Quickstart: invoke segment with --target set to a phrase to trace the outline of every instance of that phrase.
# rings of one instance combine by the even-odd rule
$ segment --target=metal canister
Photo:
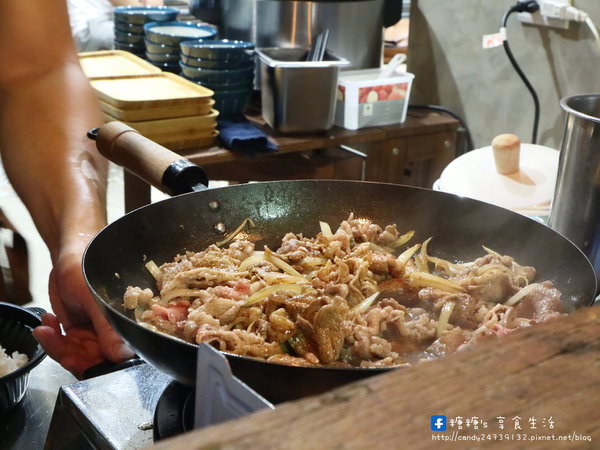
[[[334,122],[336,88],[340,68],[350,65],[347,60],[326,52],[323,61],[305,61],[306,49],[296,48],[262,48],[256,50],[260,60],[260,69],[262,114],[266,122],[275,130],[284,133],[299,133],[324,131],[332,127]]]
[[[549,224],[552,228],[567,237],[585,253],[593,264],[597,277],[600,275],[600,94],[585,94],[563,98],[560,103],[566,113],[565,124],[559,160],[558,174]]]

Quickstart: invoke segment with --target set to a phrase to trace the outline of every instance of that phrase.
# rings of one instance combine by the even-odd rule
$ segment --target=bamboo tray
[[[166,72],[161,72],[154,74],[96,78],[89,81],[94,89],[99,100],[119,109],[129,110],[134,109],[142,109],[156,107],[166,107],[178,108],[182,105],[192,103],[208,103],[215,92],[174,74]]]
[[[123,122],[127,125],[135,129],[142,134],[148,137],[160,135],[171,135],[175,134],[180,135],[182,134],[191,135],[200,130],[212,130],[217,126],[216,119],[219,113],[215,110],[211,110],[209,114],[203,115],[198,115],[175,118],[141,121]],[[119,119],[105,113],[104,116],[106,122],[114,121]]]
[[[90,79],[124,76],[140,75],[158,73],[162,71],[157,67],[132,53],[120,50],[105,50],[107,51],[84,52],[79,54],[79,61],[85,75]]]
[[[99,102],[102,111],[114,118],[121,121],[138,121],[164,119],[171,118],[198,115],[209,115],[216,101],[212,100],[182,104],[176,107],[169,106],[147,107],[143,109],[120,109],[102,101]]]
[[[185,132],[157,134],[152,134],[151,139],[162,142],[189,141],[199,139],[203,139],[215,135],[216,131],[218,135],[218,130],[215,128],[199,128],[201,129],[190,130]]]
[[[189,139],[178,137],[171,139],[167,139],[163,140],[159,138],[156,142],[166,147],[183,155],[195,152],[199,149],[203,148],[210,147],[216,144],[219,133],[218,130],[213,130],[211,134],[203,137],[191,138]]]

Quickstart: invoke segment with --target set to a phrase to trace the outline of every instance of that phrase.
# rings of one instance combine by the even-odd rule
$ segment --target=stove
[[[208,345],[201,345],[198,350],[197,389],[193,389],[180,384],[168,376],[142,361],[121,370],[64,386],[60,389],[47,436],[46,448],[59,450],[74,449],[135,449],[147,447],[156,441],[172,437],[187,431],[237,418],[263,408],[274,408],[274,406],[232,375],[225,357]]]

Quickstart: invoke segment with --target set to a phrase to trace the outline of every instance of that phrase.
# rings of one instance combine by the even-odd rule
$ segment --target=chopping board
[[[146,106],[140,109],[120,109],[102,101],[99,102],[103,112],[121,121],[135,121],[154,120],[170,118],[209,114],[216,101],[212,100],[207,101],[193,102],[185,104],[181,104],[174,108],[169,105],[162,107],[156,107]]]
[[[145,60],[129,52],[118,50],[103,50],[105,51],[83,52],[78,55],[80,64],[85,75],[90,79],[121,76],[142,75],[156,73],[160,73],[161,70]]]
[[[94,89],[99,100],[116,108],[126,110],[152,108],[165,108],[170,107],[175,109],[185,104],[200,102],[207,103],[212,101],[213,91],[192,82],[172,73],[162,72],[153,74],[98,78],[91,79],[90,83]]]
[[[549,323],[519,330],[505,337],[484,342],[471,351],[362,380],[322,395],[280,405],[274,410],[264,410],[240,419],[189,433],[157,444],[155,449],[214,449],[347,448],[351,449],[394,448],[426,449],[449,448],[496,448],[519,449],[544,448],[600,448],[600,307],[584,309]],[[481,441],[440,442],[446,435],[448,440],[468,435],[480,436]],[[432,431],[437,419],[431,416],[439,416],[447,431]],[[478,430],[473,429],[473,417],[478,418]],[[504,428],[500,430],[499,417],[503,418]],[[540,440],[547,435],[555,440]],[[515,429],[516,418],[521,429]],[[462,428],[458,430],[458,417]]]
[[[187,135],[193,137],[199,137],[190,135],[200,132],[202,136],[211,134],[217,125],[217,118],[219,114],[216,110],[212,110],[207,114],[163,119],[139,121],[123,121],[128,125],[147,137],[152,139],[160,135]],[[104,112],[104,117],[106,122],[114,121],[120,119]]]

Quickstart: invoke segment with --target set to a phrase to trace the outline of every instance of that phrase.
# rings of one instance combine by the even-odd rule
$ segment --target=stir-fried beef
[[[235,238],[226,249],[212,245],[200,252],[188,252],[159,267],[148,267],[156,280],[157,295],[150,289],[129,286],[123,296],[124,307],[134,310],[136,318],[143,325],[194,343],[207,342],[221,350],[290,365],[375,366],[399,366],[467,349],[483,340],[505,335],[517,329],[554,318],[561,314],[560,292],[549,282],[533,283],[536,269],[516,263],[513,258],[487,249],[485,255],[471,262],[458,263],[430,256],[430,240],[414,246],[408,243],[414,232],[400,234],[395,225],[382,226],[351,215],[334,231],[322,222],[321,231],[314,238],[288,232],[277,249],[257,249],[252,242]]]

